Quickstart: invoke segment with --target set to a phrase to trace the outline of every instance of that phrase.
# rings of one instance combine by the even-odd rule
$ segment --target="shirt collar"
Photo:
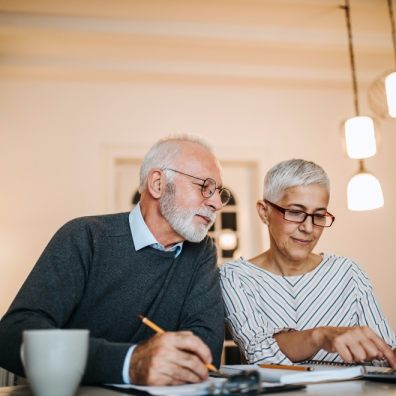
[[[180,254],[183,246],[183,242],[180,242],[167,249],[161,244],[158,242],[147,226],[143,218],[140,208],[140,203],[138,203],[130,213],[129,216],[129,221],[131,232],[135,247],[136,251],[140,250],[148,246],[150,246],[158,250],[167,251],[175,251],[175,258]]]

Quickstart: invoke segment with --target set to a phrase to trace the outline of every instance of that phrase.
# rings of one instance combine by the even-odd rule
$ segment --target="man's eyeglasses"
[[[191,182],[201,187],[201,193],[204,198],[209,198],[214,195],[217,189],[219,192],[220,198],[223,206],[225,207],[230,200],[231,196],[231,192],[226,188],[222,187],[223,188],[217,187],[215,179],[209,178],[204,179],[197,177],[193,176],[177,170],[169,168],[162,169],[165,170],[174,172],[202,181],[202,183]]]
[[[327,212],[326,214],[315,214],[317,213],[310,214],[303,211],[290,209],[286,209],[275,204],[265,199],[264,202],[270,205],[283,214],[283,218],[288,221],[298,223],[304,223],[307,217],[311,217],[314,225],[321,227],[329,227],[334,223],[335,217],[331,214]]]

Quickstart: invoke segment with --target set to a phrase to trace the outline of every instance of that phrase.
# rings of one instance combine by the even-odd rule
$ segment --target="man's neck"
[[[160,211],[159,205],[157,201],[152,202],[150,201],[144,200],[140,202],[140,207],[142,216],[146,224],[150,231],[159,243],[164,246],[165,250],[170,248],[177,243],[184,241],[184,239],[178,234],[177,234],[162,215]]]

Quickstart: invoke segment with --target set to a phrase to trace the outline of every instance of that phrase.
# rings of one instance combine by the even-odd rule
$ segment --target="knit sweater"
[[[0,366],[19,375],[24,375],[19,353],[23,330],[49,328],[81,328],[90,330],[89,355],[83,383],[122,383],[122,367],[129,347],[152,336],[154,332],[138,320],[138,314],[144,314],[163,328],[170,331],[189,330],[201,338],[209,347],[213,354],[214,364],[219,365],[224,331],[224,316],[216,262],[216,253],[211,239],[207,237],[200,243],[185,242],[181,254],[175,259],[174,253],[160,251],[149,247],[135,251],[128,220],[128,213],[116,214],[75,219],[63,226],[52,238],[15,298],[7,312],[0,322]]]

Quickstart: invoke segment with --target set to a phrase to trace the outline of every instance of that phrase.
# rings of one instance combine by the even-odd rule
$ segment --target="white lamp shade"
[[[375,209],[384,206],[384,199],[380,183],[374,175],[365,172],[363,173],[359,173],[352,177],[348,184],[347,190],[348,208],[353,211],[363,211]]]
[[[348,119],[345,123],[345,134],[347,154],[350,158],[357,159],[363,159],[375,155],[376,151],[376,143],[374,123],[372,118],[365,116],[357,116]]]
[[[385,88],[388,111],[388,112],[391,117],[396,117],[396,72],[394,72],[390,74],[385,78]]]
[[[236,249],[237,245],[237,237],[236,233],[232,230],[228,229],[223,229],[219,236],[219,243],[222,250],[232,250]]]

